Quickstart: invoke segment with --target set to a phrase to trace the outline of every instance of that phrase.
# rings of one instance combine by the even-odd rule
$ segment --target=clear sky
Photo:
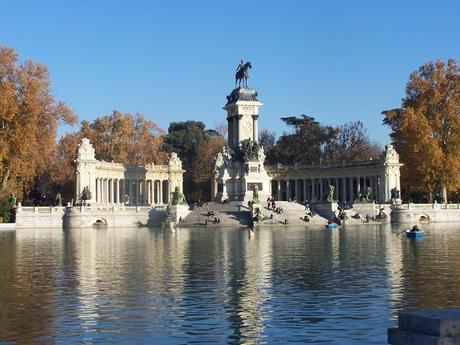
[[[333,125],[358,120],[363,121],[371,137],[384,145],[388,140],[388,129],[382,125],[381,111],[399,106],[409,73],[430,60],[454,58],[460,62],[460,1],[306,1],[135,1],[14,1],[0,0],[1,27],[0,44],[14,47],[23,59],[29,58],[46,64],[50,70],[54,95],[71,105],[81,119],[92,120],[115,109],[125,112],[141,112],[167,130],[170,121],[201,120],[209,127],[225,120],[224,104],[234,85],[234,72],[241,57],[252,62],[249,85],[259,92],[259,98],[263,104],[258,128],[267,128],[280,134],[286,129],[278,118],[283,116],[305,114],[312,115],[322,123]]]

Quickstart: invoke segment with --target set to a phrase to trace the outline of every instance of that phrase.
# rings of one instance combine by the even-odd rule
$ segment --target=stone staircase
[[[279,214],[267,208],[267,203],[262,204],[262,217],[270,218],[273,214],[273,219],[267,219],[255,224],[260,226],[263,225],[284,225],[285,221],[287,220],[288,225],[323,225],[327,223],[327,219],[317,215],[310,217],[308,222],[305,222],[303,219],[307,212],[308,212],[303,205],[295,202],[281,201],[276,201],[276,207],[280,207],[283,209],[283,213]]]
[[[224,204],[216,202],[209,202],[200,207],[194,208],[181,222],[176,225],[181,227],[194,226],[230,226],[236,227],[241,226],[249,226],[251,223],[251,214],[248,208],[240,205],[242,203],[235,203],[231,202],[227,204]],[[220,218],[220,224],[214,224],[212,221],[215,217]],[[209,217],[207,215],[210,210],[214,211],[214,217]]]

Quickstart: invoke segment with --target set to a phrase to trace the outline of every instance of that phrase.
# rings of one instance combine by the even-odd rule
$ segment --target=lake
[[[396,325],[397,311],[409,308],[434,309],[460,306],[460,225],[435,224],[425,226],[426,231],[424,240],[407,240],[403,234],[396,236],[402,227],[394,225],[362,225],[339,230],[292,228],[257,229],[254,236],[249,237],[247,230],[238,228],[179,228],[175,232],[158,228],[116,229],[22,230],[0,232],[0,342],[15,343],[37,343],[226,344],[278,344],[301,343],[342,344],[386,344],[387,327]]]

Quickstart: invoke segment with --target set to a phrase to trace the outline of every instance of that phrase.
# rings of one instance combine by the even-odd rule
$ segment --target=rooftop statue
[[[242,59],[236,70],[235,79],[235,89],[238,84],[238,87],[248,87],[247,82],[248,77],[249,79],[249,74],[248,69],[252,68],[251,62],[244,62]]]

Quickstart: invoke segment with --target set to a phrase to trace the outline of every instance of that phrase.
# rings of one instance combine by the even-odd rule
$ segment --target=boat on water
[[[406,237],[409,238],[423,238],[424,236],[424,231],[422,230],[413,231],[412,229],[407,229],[406,231],[405,229]]]
[[[334,223],[327,223],[325,226],[326,229],[333,229],[337,228],[338,225]]]

